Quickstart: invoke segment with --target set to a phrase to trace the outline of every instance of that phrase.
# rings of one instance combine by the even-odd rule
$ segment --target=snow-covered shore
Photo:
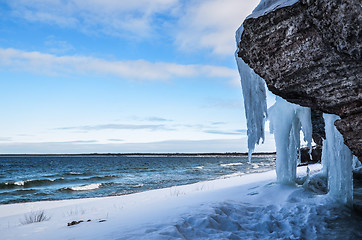
[[[193,184],[113,197],[52,201],[0,205],[0,225],[1,239],[132,239],[264,239],[289,237],[293,239],[315,239],[317,235],[327,230],[323,219],[331,215],[331,208],[322,205],[331,206],[332,199],[325,195],[315,195],[300,187],[275,184],[275,170],[262,173],[230,176],[225,178]],[[50,220],[46,221],[28,224],[23,224],[26,215],[42,210]],[[320,171],[321,165],[317,164],[310,166],[311,173]],[[306,174],[306,167],[298,167],[298,175]],[[84,220],[84,222],[71,226],[67,226],[68,222]]]

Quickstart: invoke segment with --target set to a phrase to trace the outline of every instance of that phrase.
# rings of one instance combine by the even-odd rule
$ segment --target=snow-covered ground
[[[328,220],[333,214],[333,209],[341,209],[338,204],[326,195],[317,195],[301,187],[275,184],[275,171],[244,175],[236,175],[225,178],[193,184],[113,197],[96,198],[56,201],[51,201],[0,205],[0,239],[55,239],[201,239],[315,239],[321,234],[326,237],[328,233]],[[25,217],[35,213],[42,211],[51,219],[46,221],[28,224],[24,224]],[[311,166],[311,173],[318,172],[322,166],[318,165]],[[301,167],[297,169],[300,176],[306,173],[306,167]],[[71,226],[67,226],[68,222],[84,220],[84,222]]]

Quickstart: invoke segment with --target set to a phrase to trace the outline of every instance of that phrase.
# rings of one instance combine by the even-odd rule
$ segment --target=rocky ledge
[[[362,87],[362,17],[361,0],[301,0],[291,6],[280,8],[260,17],[246,19],[243,24],[244,30],[240,40],[238,56],[242,58],[257,74],[264,78],[270,91],[291,102],[317,110],[338,115],[342,118],[334,123],[344,137],[345,143],[360,160],[362,159]]]

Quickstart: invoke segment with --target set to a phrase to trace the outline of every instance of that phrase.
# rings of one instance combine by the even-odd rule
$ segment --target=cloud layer
[[[146,129],[151,130],[164,129],[166,125],[158,124],[159,125],[153,124],[144,125],[132,124],[104,124],[100,125],[92,125],[86,126],[70,127],[66,127],[56,129],[58,130],[82,130],[86,131],[97,130],[135,130]]]
[[[160,35],[168,35],[180,50],[195,51],[202,49],[206,49],[217,55],[230,56],[235,50],[235,32],[245,18],[256,6],[259,0],[206,0],[192,1],[170,0],[145,0],[129,1],[107,0],[92,0],[88,1],[80,0],[6,0],[11,16],[24,19],[28,22],[55,25],[65,28],[75,29],[88,34],[105,34],[118,37],[142,40],[156,37]]]
[[[112,143],[104,144],[71,142],[50,142],[28,143],[16,143],[0,144],[0,151],[3,153],[95,153],[93,152],[102,153],[127,153],[136,152],[140,153],[149,152],[224,152],[233,152],[240,151],[247,152],[246,148],[240,148],[242,145],[242,139],[234,139],[228,140],[222,139],[224,140],[202,140],[190,141],[180,140],[145,143],[118,143],[110,144]]]
[[[78,153],[135,153],[156,152],[160,153],[179,152],[247,152],[247,148],[244,143],[246,139],[240,138],[235,139],[223,139],[201,140],[175,140],[146,143],[112,143],[102,144],[89,142],[89,143],[80,141],[58,142],[19,143],[0,144],[0,151],[3,153]],[[271,135],[267,135],[267,142],[263,145],[257,146],[257,152],[275,152],[275,146]]]
[[[84,32],[101,33],[123,36],[129,35],[140,36],[148,36],[152,31],[152,24],[158,17],[158,15],[167,12],[172,12],[172,9],[176,8],[178,4],[178,0],[139,0],[135,1],[101,0],[90,0],[88,1],[80,0],[19,0],[15,1],[11,0],[6,0],[7,4],[10,6],[12,15],[26,20],[32,22],[38,22],[70,28],[78,29]]]
[[[194,51],[200,49],[211,49],[212,53],[218,55],[232,55],[236,48],[235,45],[235,32],[247,15],[251,13],[252,9],[256,6],[259,0],[204,0],[200,1],[191,1],[185,8],[185,14],[182,15],[179,21],[179,27],[176,36],[176,44],[183,50]]]
[[[159,62],[152,62],[143,60],[127,61],[112,61],[98,58],[82,56],[58,56],[51,54],[36,52],[31,52],[8,48],[8,49],[0,48],[0,66],[15,71],[26,71],[39,74],[56,75],[61,75],[65,73],[72,74],[87,74],[92,73],[104,75],[111,75],[132,80],[150,80],[163,81],[175,78],[198,77],[213,77],[231,79],[238,78],[237,70],[225,67],[208,65],[184,65],[175,63]]]

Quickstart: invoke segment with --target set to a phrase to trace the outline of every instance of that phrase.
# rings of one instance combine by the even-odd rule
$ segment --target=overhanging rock
[[[277,9],[265,15],[254,18],[247,18],[243,24],[244,30],[240,40],[238,56],[242,58],[251,68],[266,81],[268,87],[273,93],[282,97],[290,102],[328,113],[339,115],[342,118],[335,123],[338,130],[342,133],[345,143],[360,160],[362,159],[362,54],[362,9],[360,0],[302,0],[292,5]]]

